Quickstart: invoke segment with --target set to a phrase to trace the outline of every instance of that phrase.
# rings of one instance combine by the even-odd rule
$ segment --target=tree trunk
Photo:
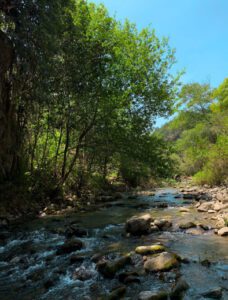
[[[14,57],[14,53],[13,46],[9,38],[0,29],[0,180],[7,180],[11,179],[18,173],[19,169],[19,154],[18,135],[17,120],[16,116],[15,105],[12,100],[12,72]]]

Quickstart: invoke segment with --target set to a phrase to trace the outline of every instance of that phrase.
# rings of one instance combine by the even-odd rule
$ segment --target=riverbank
[[[84,211],[91,211],[110,205],[107,203],[117,200],[123,199],[127,189],[123,187],[111,187],[113,188],[96,194],[87,194],[86,197],[78,198],[75,194],[70,194],[63,196],[58,195],[54,197],[48,197],[32,196],[30,192],[23,189],[8,186],[1,190],[0,197],[0,226],[14,222],[20,218],[24,219],[25,218],[31,219],[48,215],[64,215],[68,213]],[[187,199],[192,199],[197,201],[196,206],[199,211],[206,214],[208,218],[218,222],[216,222],[217,229],[227,225],[228,219],[228,188],[224,186],[212,187],[206,186],[193,186],[191,180],[187,180],[179,183],[172,183],[173,186],[179,190],[181,196]],[[139,187],[140,188],[129,190],[128,188],[128,193],[132,198],[144,195],[152,196],[155,194],[156,188],[145,190]]]
[[[212,188],[206,185],[202,187],[196,186],[188,186],[181,184],[178,186],[184,198],[189,199],[189,198],[195,200],[196,202],[194,205],[199,213],[203,214],[205,219],[213,221],[215,229],[215,234],[221,229],[228,226],[228,191],[227,187],[223,186],[215,187]],[[224,235],[228,234],[228,229],[224,230]]]

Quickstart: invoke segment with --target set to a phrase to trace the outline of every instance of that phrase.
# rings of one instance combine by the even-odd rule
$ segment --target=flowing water
[[[188,258],[190,263],[181,265],[180,272],[190,286],[184,299],[206,299],[201,295],[206,291],[220,287],[224,289],[222,299],[228,299],[228,239],[214,235],[212,231],[206,231],[202,234],[186,233],[178,229],[178,223],[185,221],[203,222],[207,225],[207,220],[202,220],[202,216],[193,209],[189,212],[181,213],[178,207],[188,205],[182,198],[175,199],[177,191],[173,189],[157,190],[155,196],[142,195],[133,200],[126,196],[124,199],[110,203],[94,211],[77,213],[69,213],[65,216],[49,216],[10,227],[10,238],[0,244],[0,300],[54,299],[56,300],[65,299],[69,300],[98,299],[100,295],[108,295],[110,290],[120,284],[117,276],[113,279],[105,279],[96,271],[96,264],[91,261],[91,257],[95,254],[103,254],[112,259],[135,250],[136,246],[161,242],[172,251],[178,254],[183,258]],[[173,223],[172,230],[155,233],[141,237],[127,237],[124,233],[124,223],[129,217],[149,212],[154,218],[163,218],[170,219]],[[137,299],[140,291],[153,290],[170,290],[174,280],[174,272],[167,272],[163,277],[156,274],[144,274],[137,264],[138,256],[134,254],[135,266],[126,266],[125,270],[136,270],[141,274],[140,278],[141,284],[133,283],[127,286],[127,291],[124,299]],[[73,222],[88,230],[88,236],[80,238],[85,246],[77,254],[83,257],[83,261],[71,263],[70,258],[73,254],[56,255],[56,248],[64,243],[65,235],[60,230]],[[77,280],[74,275],[79,269],[90,273],[88,280]],[[160,202],[169,204],[167,208],[155,208],[155,204]],[[212,262],[210,267],[200,264],[206,259]]]

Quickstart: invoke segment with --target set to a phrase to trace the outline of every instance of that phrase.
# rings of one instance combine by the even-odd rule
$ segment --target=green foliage
[[[194,180],[199,184],[204,184],[206,183],[211,185],[216,184],[218,185],[223,183],[227,183],[228,175],[228,137],[226,136],[219,136],[217,141],[216,144],[212,145],[210,150],[208,154],[208,158],[207,162],[203,165],[202,171],[198,172],[194,177]]]
[[[194,181],[198,184],[226,184],[228,180],[228,142],[227,138],[228,130],[228,111],[226,103],[227,101],[228,80],[226,78],[223,83],[216,89],[212,91],[209,85],[205,85],[193,84],[184,86],[180,94],[180,110],[176,118],[162,128],[161,132],[168,140],[173,142],[176,154],[175,159],[179,167],[176,172],[187,175],[194,175]]]
[[[6,34],[13,42],[16,58],[14,64],[14,74],[12,84],[12,101],[16,107],[15,116],[19,125],[18,146],[19,157],[26,157],[28,171],[34,179],[34,185],[43,189],[44,177],[50,178],[50,186],[82,190],[87,186],[102,186],[111,173],[121,174],[125,182],[136,184],[150,177],[167,177],[172,168],[169,156],[171,150],[161,139],[152,134],[155,121],[158,116],[165,116],[171,113],[176,96],[178,77],[171,75],[170,70],[175,61],[174,50],[169,47],[167,39],[159,39],[153,30],[148,28],[138,31],[135,25],[127,21],[121,23],[109,16],[105,6],[92,4],[84,0],[51,1],[44,0],[40,1],[19,1],[12,11],[2,11],[0,28],[4,28]],[[40,176],[41,180],[35,181]]]

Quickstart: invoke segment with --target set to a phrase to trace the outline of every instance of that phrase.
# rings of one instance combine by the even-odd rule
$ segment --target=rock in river
[[[83,244],[81,240],[77,239],[71,239],[66,241],[65,242],[65,243],[58,248],[56,253],[57,255],[68,254],[74,251],[79,250],[83,247]]]
[[[179,228],[182,229],[187,229],[196,227],[196,224],[192,222],[186,222],[188,223],[183,223],[179,225]]]
[[[66,230],[65,233],[67,237],[71,237],[75,236],[76,237],[80,237],[87,236],[88,233],[86,229],[82,228],[75,224],[70,225]]]
[[[188,284],[183,278],[179,278],[179,279],[173,288],[170,295],[170,299],[173,300],[182,300],[184,295],[185,291],[189,289],[189,285]]]
[[[224,227],[218,230],[218,235],[223,236],[228,236],[228,227]]]
[[[178,260],[177,255],[167,252],[162,252],[161,254],[155,255],[147,260],[144,264],[144,268],[145,270],[150,272],[167,271],[179,265],[179,261]]]
[[[172,224],[169,220],[165,219],[158,219],[160,220],[155,220],[153,224],[154,225],[156,225],[160,230],[164,230],[169,228],[172,227]]]
[[[95,271],[91,270],[88,269],[83,266],[82,266],[78,268],[77,268],[74,273],[73,275],[73,279],[82,280],[80,281],[85,281],[90,279],[95,276]]]
[[[121,299],[126,292],[126,287],[124,286],[120,286],[118,287],[113,290],[112,291],[105,299],[108,300],[117,300]]]
[[[167,300],[168,298],[168,293],[164,291],[143,291],[142,293],[141,291],[138,297],[139,300]]]
[[[215,288],[208,291],[203,294],[204,297],[206,298],[217,299],[221,299],[222,297],[222,288],[220,287],[216,288]]]
[[[127,221],[125,227],[126,232],[130,233],[133,235],[137,235],[146,234],[150,233],[150,224],[152,220],[152,219],[149,213],[141,216],[134,216],[128,220]]]
[[[102,260],[97,263],[97,268],[98,270],[104,277],[109,278],[113,278],[118,271],[131,262],[131,257],[129,256],[124,256],[114,261],[104,261]]]
[[[163,245],[159,245],[159,244],[157,245],[152,245],[144,246],[140,246],[136,247],[135,252],[138,254],[144,255],[148,254],[152,254],[159,253],[165,251],[165,247]]]

